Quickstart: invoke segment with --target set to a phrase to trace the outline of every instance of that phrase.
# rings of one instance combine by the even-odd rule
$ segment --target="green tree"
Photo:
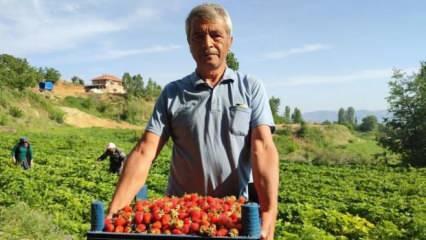
[[[233,52],[229,51],[227,56],[226,58],[227,66],[235,71],[238,71],[239,69],[239,64],[238,60]]]
[[[129,94],[129,89],[132,89],[132,79],[131,75],[127,72],[125,72],[122,77],[123,86],[126,90],[127,94]]]
[[[44,79],[47,81],[50,81],[54,83],[58,81],[60,79],[61,75],[59,71],[53,68],[49,67],[45,67],[43,70],[44,75]]]
[[[359,125],[358,129],[361,131],[366,132],[376,130],[378,126],[378,122],[377,117],[373,115],[368,115],[370,116],[367,116],[362,119],[362,123]]]
[[[280,98],[272,96],[269,100],[269,104],[270,104],[271,111],[274,117],[278,115],[279,108],[280,104]]]
[[[140,96],[138,97],[144,96],[144,86],[143,77],[139,74],[132,76],[133,86],[133,95],[136,96]]]
[[[7,87],[16,88],[20,90],[30,87],[34,87],[37,83],[43,79],[42,74],[34,67],[29,64],[26,59],[17,58],[11,55],[5,54],[0,54],[0,85]]]
[[[149,77],[147,85],[145,89],[146,95],[146,97],[152,99],[156,98],[160,95],[161,91],[161,86],[157,84],[157,83],[150,78]]]
[[[284,119],[284,120],[286,123],[290,123],[291,121],[291,110],[289,106],[285,106]]]
[[[346,117],[345,122],[350,125],[354,126],[355,124],[355,109],[352,107],[348,107],[346,113]]]
[[[344,124],[346,121],[346,113],[344,109],[342,108],[340,108],[338,112],[338,118],[337,123],[340,124]]]
[[[73,76],[71,79],[72,83],[75,84],[84,85],[84,80],[77,76]]]
[[[419,73],[410,76],[396,69],[389,84],[390,88],[390,94],[387,98],[389,105],[388,111],[392,117],[384,118],[384,132],[379,140],[382,145],[394,152],[402,154],[403,162],[416,166],[426,166],[426,62],[422,62]]]
[[[298,108],[294,108],[294,111],[292,115],[292,119],[293,123],[300,123],[304,122],[303,119],[301,112]]]
[[[132,76],[128,73],[126,73],[128,72],[124,73],[122,78],[124,89],[125,87],[128,96],[134,96],[138,97],[140,96],[144,96],[144,84],[142,76],[139,74]]]

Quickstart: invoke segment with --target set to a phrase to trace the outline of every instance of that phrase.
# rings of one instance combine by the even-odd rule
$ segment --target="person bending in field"
[[[17,165],[20,165],[23,169],[27,170],[30,169],[33,163],[32,154],[32,148],[27,138],[25,137],[21,137],[18,142],[13,148],[11,153],[13,162]]]
[[[132,198],[145,183],[153,161],[169,138],[173,141],[173,146],[167,191],[168,195],[181,196],[187,193],[197,193],[204,196],[222,197],[231,195],[249,197],[249,183],[254,183],[260,206],[262,221],[261,238],[270,240],[274,239],[274,233],[278,207],[279,164],[278,153],[272,138],[272,133],[275,127],[267,95],[262,82],[252,77],[233,70],[227,66],[226,58],[233,41],[231,20],[226,10],[218,4],[202,4],[192,9],[186,20],[186,35],[189,48],[196,65],[195,71],[180,79],[167,84],[158,98],[151,117],[141,138],[128,157],[108,211],[109,217],[131,202]]]
[[[120,174],[122,169],[123,163],[126,159],[126,154],[117,148],[115,144],[113,143],[108,143],[106,147],[105,152],[96,160],[98,161],[102,161],[109,157],[110,164],[109,167],[109,171],[112,173]]]

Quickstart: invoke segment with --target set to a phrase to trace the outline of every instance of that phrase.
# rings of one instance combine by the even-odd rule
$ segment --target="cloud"
[[[137,49],[119,50],[115,49],[113,50],[109,50],[103,53],[96,56],[95,59],[98,60],[106,60],[117,59],[131,56],[136,55],[144,54],[157,53],[173,51],[174,50],[179,49],[183,46],[177,45],[172,44],[170,45],[158,45],[147,48]]]
[[[66,3],[62,2],[34,0],[35,1],[0,1],[0,53],[4,52],[19,55],[26,55],[36,53],[48,53],[56,51],[68,50],[86,43],[96,38],[128,29],[133,24],[143,25],[148,23],[159,16],[159,12],[152,8],[146,7],[140,7],[130,8],[121,15],[107,10],[90,2],[72,3]]]
[[[287,79],[281,80],[277,82],[268,85],[275,86],[305,86],[316,85],[337,84],[341,84],[349,82],[357,81],[361,81],[383,79],[390,79],[393,73],[393,68],[386,68],[382,69],[370,69],[362,70],[346,74],[334,75],[303,75],[290,77]],[[416,72],[416,68],[411,67],[403,69],[403,71],[410,74],[411,73]]]
[[[264,59],[271,60],[283,59],[293,55],[306,54],[304,53],[318,52],[316,51],[326,50],[331,48],[331,46],[323,44],[317,43],[315,44],[307,44],[301,47],[297,48],[292,48],[287,50],[270,52],[264,55]]]

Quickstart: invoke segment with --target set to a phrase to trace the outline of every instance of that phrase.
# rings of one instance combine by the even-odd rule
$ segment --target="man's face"
[[[226,57],[233,40],[226,30],[226,23],[221,19],[213,21],[209,21],[198,18],[193,18],[191,24],[191,30],[189,34],[189,42],[191,53],[197,64],[197,69],[203,71],[215,70],[224,64],[226,64]]]

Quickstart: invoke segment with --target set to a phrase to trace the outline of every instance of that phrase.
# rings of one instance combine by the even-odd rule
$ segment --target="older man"
[[[262,83],[255,79],[229,69],[226,64],[226,58],[233,41],[231,19],[224,8],[216,4],[203,4],[193,8],[186,20],[186,31],[191,53],[196,63],[196,71],[183,78],[170,83],[165,87],[156,103],[152,116],[141,139],[130,153],[109,209],[109,215],[128,204],[139,189],[146,181],[151,164],[169,138],[173,139],[173,151],[167,191],[169,195],[181,195],[185,193],[195,193],[220,197],[228,195],[248,196],[248,184],[253,181],[257,191],[261,208],[262,224],[262,239],[273,239],[277,212],[278,178],[278,154],[271,135],[274,125],[266,93]]]

